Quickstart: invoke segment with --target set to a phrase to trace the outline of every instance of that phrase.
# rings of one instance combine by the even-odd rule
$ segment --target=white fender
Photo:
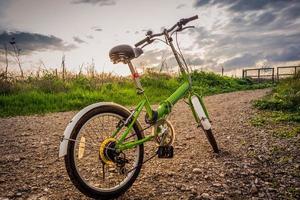
[[[131,112],[126,108],[118,104],[111,102],[99,102],[101,103],[96,103],[88,106],[79,111],[72,119],[67,126],[64,132],[64,135],[60,143],[59,152],[59,157],[65,156],[67,154],[67,150],[70,137],[71,134],[75,126],[81,117],[88,112],[93,109],[97,107],[111,105],[116,106],[120,108],[129,113]],[[138,126],[140,127],[139,123],[137,121]]]
[[[191,101],[193,105],[195,111],[204,129],[207,130],[211,129],[211,125],[208,118],[207,117],[199,100],[197,96],[195,95],[194,94],[191,98]]]

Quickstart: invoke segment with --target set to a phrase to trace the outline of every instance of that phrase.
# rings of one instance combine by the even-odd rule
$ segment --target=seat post
[[[130,69],[132,76],[133,79],[136,87],[137,89],[138,94],[142,94],[144,91],[141,84],[140,80],[139,75],[135,69],[131,61],[129,60],[127,63]]]

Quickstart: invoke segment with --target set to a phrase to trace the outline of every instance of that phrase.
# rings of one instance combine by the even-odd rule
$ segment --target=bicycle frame
[[[151,135],[147,136],[140,140],[137,140],[128,142],[124,142],[125,139],[132,129],[134,124],[138,118],[141,112],[144,107],[146,108],[146,112],[148,116],[152,116],[153,112],[147,96],[143,93],[142,92],[143,98],[134,110],[127,120],[129,120],[129,118],[133,118],[125,131],[121,136],[117,142],[117,149],[121,151],[127,149],[129,149],[148,141],[154,138],[155,136],[156,135]],[[157,121],[166,117],[171,111],[172,106],[176,104],[179,100],[185,96],[190,89],[190,85],[188,82],[184,82],[173,94],[160,104],[157,110],[157,114],[158,116]],[[112,137],[115,137],[119,132],[121,128],[119,128],[113,133]]]
[[[179,100],[183,98],[189,93],[188,97],[189,99],[189,104],[191,108],[196,121],[200,125],[201,125],[199,117],[197,116],[191,100],[192,95],[196,95],[200,102],[208,119],[208,114],[201,98],[199,95],[193,92],[191,78],[184,68],[182,64],[175,48],[172,42],[172,38],[171,38],[168,33],[166,29],[164,32],[167,41],[168,41],[181,72],[185,80],[181,86],[177,88],[178,89],[159,105],[158,109],[156,110],[157,114],[155,121],[163,119],[170,113],[172,108]],[[141,112],[145,107],[147,115],[150,119],[154,118],[152,109],[148,99],[144,92],[140,82],[138,74],[130,61],[128,61],[128,65],[132,74],[135,85],[137,89],[137,94],[143,95],[143,98],[131,114],[126,120],[125,124],[127,124],[127,128],[117,141],[116,145],[117,151],[121,151],[132,148],[136,146],[151,140],[157,136],[153,135],[150,135],[143,138],[143,139],[126,142],[124,142],[126,138],[131,131]],[[119,127],[111,136],[115,138],[121,129],[123,127]]]

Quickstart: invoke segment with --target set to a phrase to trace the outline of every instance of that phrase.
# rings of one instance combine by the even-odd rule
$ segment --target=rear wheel
[[[219,153],[219,149],[216,141],[211,129],[207,130],[203,130],[205,131],[205,134],[209,142],[213,149],[214,153]]]
[[[78,121],[71,134],[70,138],[71,140],[68,145],[67,154],[65,157],[65,164],[69,176],[74,185],[84,194],[92,198],[101,199],[110,199],[115,198],[126,192],[136,179],[140,171],[142,166],[144,149],[142,144],[131,149],[125,150],[121,153],[117,153],[114,148],[116,139],[111,137],[112,133],[116,130],[116,127],[121,121],[126,119],[131,114],[117,106],[109,105],[95,108],[88,112]],[[129,133],[128,137],[136,139],[142,139],[142,135],[137,125],[135,124],[131,134]],[[123,127],[119,133],[125,132],[126,127]],[[120,167],[120,162],[124,166]]]

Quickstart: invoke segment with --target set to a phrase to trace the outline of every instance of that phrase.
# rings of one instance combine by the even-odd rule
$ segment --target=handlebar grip
[[[135,44],[135,47],[137,47],[148,41],[149,41],[149,39],[151,38],[148,37],[144,38],[144,39],[140,41]]]
[[[181,19],[180,21],[182,24],[183,25],[184,25],[191,21],[198,19],[198,15],[195,15],[195,16],[188,18]]]
[[[192,21],[198,19],[198,15],[196,15],[187,19],[189,20],[187,21]]]

